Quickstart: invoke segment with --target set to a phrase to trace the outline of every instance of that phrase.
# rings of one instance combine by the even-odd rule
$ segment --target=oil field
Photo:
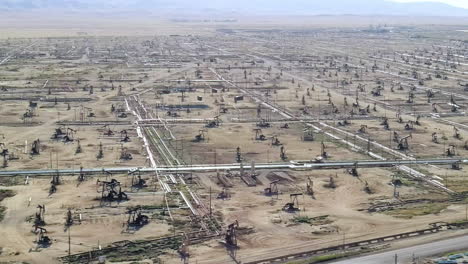
[[[192,263],[207,264],[240,263],[249,264],[286,263],[295,264],[316,263],[388,251],[468,234],[468,76],[468,34],[466,26],[391,23],[370,25],[365,23],[328,25],[318,17],[321,22],[313,26],[300,26],[288,21],[279,30],[275,24],[233,21],[171,21],[160,34],[103,34],[80,34],[42,37],[33,35],[0,37],[0,263]],[[411,262],[398,262],[396,254],[387,262],[348,262],[353,263],[435,263],[443,253],[468,250],[467,241],[457,242],[457,250],[434,251],[434,258],[419,258],[416,250]]]

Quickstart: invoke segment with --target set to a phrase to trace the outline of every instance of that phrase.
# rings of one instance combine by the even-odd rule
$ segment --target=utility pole
[[[71,236],[70,232],[71,226],[69,226],[68,229],[68,253],[70,264],[71,262],[71,257],[70,259],[71,253]]]
[[[398,264],[398,256],[396,253],[394,257],[395,262],[393,263]]]
[[[210,214],[210,218],[212,215],[212,199],[211,192],[212,194],[211,187],[210,185],[209,194],[209,200]]]

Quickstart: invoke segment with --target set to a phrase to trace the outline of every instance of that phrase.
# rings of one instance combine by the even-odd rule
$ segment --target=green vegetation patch
[[[15,191],[2,189],[1,191],[0,189],[0,202],[7,198],[12,197],[17,193],[13,192]],[[7,208],[3,206],[0,206],[0,222],[3,221],[5,214]]]
[[[448,205],[447,203],[426,203],[428,204],[419,205],[412,207],[401,208],[389,211],[386,211],[385,213],[392,216],[400,218],[410,219],[414,217],[419,216],[434,214],[438,214],[449,206]]]

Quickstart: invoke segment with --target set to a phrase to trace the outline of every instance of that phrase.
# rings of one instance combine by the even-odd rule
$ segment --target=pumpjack
[[[270,123],[268,123],[265,119],[261,119],[260,122],[257,123],[256,126],[262,128],[268,128],[270,127]]]
[[[262,134],[262,130],[260,128],[256,128],[255,130],[254,128],[255,134],[255,140],[259,141],[263,141],[266,140],[266,136]]]
[[[219,127],[220,123],[219,116],[215,116],[214,119],[215,120],[208,121],[205,126],[207,128],[212,128]]]
[[[299,196],[303,195],[303,193],[296,193],[294,194],[290,194],[290,202],[287,203],[283,206],[283,210],[289,212],[299,211],[300,210],[299,206],[299,202],[298,197]]]
[[[129,142],[131,141],[126,130],[122,130],[121,132],[120,130],[121,142]]]
[[[398,150],[405,151],[403,150],[408,150],[409,148],[408,138],[412,138],[412,135],[410,135],[405,137],[404,137],[399,140],[398,147],[397,145]]]
[[[45,235],[47,234],[47,230],[44,228],[37,226],[35,232],[36,234],[38,229],[39,230],[38,237],[36,241],[36,242],[39,246],[46,247],[51,245],[52,243],[52,241],[49,236]]]
[[[142,214],[142,211],[141,207],[137,206],[139,207],[128,209],[127,213],[129,216],[127,222],[128,229],[129,228],[139,228],[149,223],[149,217],[146,215]]]
[[[128,152],[127,148],[123,147],[123,145],[121,146],[121,150],[120,159],[123,160],[132,160],[133,158],[133,156]]]
[[[45,211],[45,205],[38,205],[37,208],[38,209],[36,213],[35,214],[34,224],[33,225],[34,227],[43,226],[45,225],[45,217],[44,219]]]
[[[455,156],[456,154],[456,149],[455,145],[449,145],[449,146],[446,151],[446,155],[450,157]]]
[[[135,188],[140,189],[146,187],[147,187],[146,182],[147,181],[141,178],[141,174],[139,169],[132,171],[128,173],[128,175],[132,175],[132,188]]]
[[[111,179],[111,181],[97,181],[97,184],[101,184],[102,187],[101,192],[101,200],[112,201],[119,201],[128,200],[128,197],[126,193],[121,190],[121,187],[120,182],[114,179]]]
[[[278,190],[277,183],[281,180],[277,180],[270,182],[269,187],[264,189],[264,191],[265,195],[270,196],[274,195],[278,195]]]
[[[226,199],[230,198],[230,195],[226,188],[223,188],[221,192],[217,195],[217,199],[225,200]]]
[[[348,169],[347,168],[348,173],[352,175],[353,176],[357,177],[359,176],[357,168],[358,164],[359,163],[355,162],[353,167]]]
[[[388,118],[384,118],[383,122],[380,124],[383,125],[385,130],[389,130],[390,129],[388,121]]]
[[[280,146],[281,144],[281,143],[278,138],[278,136],[273,136],[272,139],[272,146]]]
[[[196,135],[194,141],[195,142],[200,142],[205,140],[205,130],[199,130],[199,134]]]

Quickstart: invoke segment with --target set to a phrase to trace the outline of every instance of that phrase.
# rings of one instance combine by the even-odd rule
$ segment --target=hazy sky
[[[394,0],[392,1],[403,2],[426,2],[430,1],[435,2],[441,2],[468,9],[468,0]]]

